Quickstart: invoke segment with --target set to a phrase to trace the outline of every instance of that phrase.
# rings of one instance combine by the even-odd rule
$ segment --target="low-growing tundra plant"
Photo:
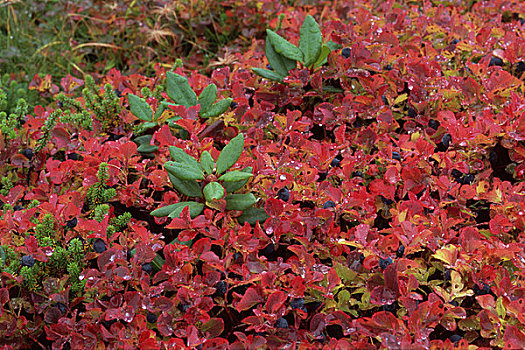
[[[189,155],[183,149],[170,145],[169,149],[172,161],[165,162],[164,166],[175,189],[188,197],[199,198],[199,200],[180,202],[159,208],[151,212],[152,216],[174,218],[179,216],[185,207],[189,207],[190,216],[195,217],[201,213],[205,206],[220,210],[236,210],[243,211],[253,206],[258,201],[252,193],[240,194],[234,192],[242,188],[252,176],[253,169],[249,167],[239,170],[226,171],[237,162],[244,148],[244,139],[243,134],[239,134],[230,141],[221,152],[215,161],[208,151],[204,151],[201,155],[200,161]]]

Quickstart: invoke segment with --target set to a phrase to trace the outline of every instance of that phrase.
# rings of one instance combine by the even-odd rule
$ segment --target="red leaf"
[[[287,298],[287,296],[284,292],[280,291],[275,291],[277,292],[274,292],[269,296],[266,304],[265,307],[268,312],[272,314],[276,314],[279,309],[283,306]]]
[[[328,273],[327,275],[328,285],[327,287],[328,291],[331,291],[336,287],[341,284],[341,280],[337,274],[336,270],[333,268],[331,268]]]
[[[273,216],[279,216],[282,214],[283,210],[283,205],[282,201],[279,200],[274,198],[268,198],[266,201],[265,206],[265,210],[268,215]]]
[[[142,262],[140,263],[148,262],[154,259],[156,255],[152,248],[144,243],[139,243],[136,247],[136,251],[137,261]]]
[[[263,301],[265,301],[264,300],[261,294],[260,288],[252,287],[250,287],[245,293],[239,302],[237,303],[236,308],[238,312],[244,311],[249,309],[255,305]]]
[[[128,161],[135,155],[137,154],[137,145],[133,142],[128,142],[119,146],[119,152],[116,156],[121,159],[120,155],[123,155],[125,160]]]
[[[219,318],[211,318],[211,319],[202,325],[201,331],[203,332],[207,332],[209,333],[205,336],[210,339],[218,337],[223,331],[224,329],[224,323],[223,319]]]
[[[321,335],[324,330],[326,326],[326,315],[322,314],[315,314],[312,318],[310,322],[310,326],[309,329],[312,334],[312,335],[317,336]]]
[[[21,198],[22,198],[25,190],[25,187],[21,185],[17,185],[9,190],[9,194],[6,196],[0,196],[0,200],[1,200],[5,203],[7,203],[13,205]]]
[[[507,327],[504,334],[504,341],[505,345],[504,349],[524,349],[525,347],[525,334],[519,330],[516,326],[507,326]]]

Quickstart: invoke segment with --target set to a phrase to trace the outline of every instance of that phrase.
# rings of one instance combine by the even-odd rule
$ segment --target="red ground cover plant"
[[[0,220],[1,266],[0,307],[0,343],[4,348],[101,349],[480,349],[525,347],[524,293],[525,165],[525,119],[523,30],[525,15],[522,2],[498,1],[459,4],[399,1],[377,2],[356,1],[284,8],[282,17],[270,20],[267,26],[296,46],[303,21],[309,13],[320,24],[323,40],[339,45],[318,70],[298,65],[280,82],[263,79],[249,69],[267,67],[264,37],[253,39],[253,45],[237,56],[237,63],[215,68],[209,76],[178,67],[173,72],[186,78],[193,94],[166,81],[167,69],[157,64],[155,76],[125,75],[113,68],[91,92],[89,81],[64,77],[56,105],[34,107],[17,130],[18,138],[11,141],[0,134],[3,214]],[[249,183],[230,192],[252,194],[258,201],[250,210],[229,210],[220,200],[210,201],[199,216],[184,208],[179,217],[152,217],[151,210],[196,198],[180,191],[162,165],[173,158],[169,146],[175,146],[202,163],[209,154],[215,162],[225,146],[242,132],[245,146],[232,169],[253,169]],[[201,118],[199,103],[174,105],[174,95],[182,102],[198,96],[212,83],[216,85],[219,99],[233,98],[229,110],[217,117]],[[155,113],[155,122],[146,129],[136,113]],[[141,98],[140,111],[128,105],[129,93]],[[202,183],[218,181],[210,174]]]

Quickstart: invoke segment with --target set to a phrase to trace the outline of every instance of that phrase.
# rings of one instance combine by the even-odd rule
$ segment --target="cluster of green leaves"
[[[3,246],[0,250],[0,270],[13,275],[19,275],[23,278],[22,282],[25,287],[32,291],[38,290],[41,286],[41,281],[48,277],[55,277],[60,278],[65,273],[69,274],[72,293],[82,292],[85,282],[79,279],[80,274],[85,267],[83,260],[85,253],[85,247],[80,238],[73,238],[69,243],[67,248],[64,248],[56,236],[55,219],[52,214],[46,214],[35,227],[34,231],[34,235],[41,247],[48,247],[53,249],[53,253],[49,258],[48,262],[37,261],[31,266],[21,266],[21,260],[19,255],[9,246]]]
[[[150,105],[146,100],[147,95],[143,93],[144,98],[133,94],[128,95],[130,110],[136,117],[145,122],[141,124],[139,132],[158,126],[162,122],[161,118],[163,112],[173,105],[181,105],[187,108],[200,104],[199,116],[203,118],[209,118],[218,116],[225,112],[232,102],[232,98],[227,98],[217,101],[218,93],[217,86],[213,83],[208,85],[200,94],[198,98],[196,94],[189,85],[187,78],[172,72],[168,72],[166,76],[167,88],[167,94],[176,104],[171,103],[166,100],[161,101],[158,105],[158,107],[154,113]],[[175,127],[174,122],[181,118],[179,116],[175,116],[166,120],[171,127]],[[158,150],[156,148],[151,148],[150,152]]]
[[[85,86],[82,92],[87,110],[88,109],[94,113],[96,119],[102,123],[103,130],[107,131],[109,129],[117,126],[121,124],[121,120],[119,116],[121,111],[120,99],[118,97],[110,84],[105,84],[102,97],[99,93],[99,90],[92,77],[88,75],[85,78]]]
[[[37,143],[37,145],[34,151],[39,152],[46,147],[49,141],[52,131],[56,125],[60,116],[62,112],[59,108],[48,115],[48,117],[44,123],[42,130],[42,134]]]
[[[110,224],[108,226],[107,233],[108,237],[117,232],[120,232],[124,230],[127,226],[130,221],[132,216],[129,212],[125,212],[117,217],[115,217],[110,220]]]
[[[299,48],[294,45],[270,29],[267,29],[267,34],[265,50],[267,59],[272,69],[252,68],[253,72],[262,77],[271,80],[282,82],[292,69],[296,68],[298,62],[300,62],[306,67],[313,70],[325,64],[328,56],[331,51],[337,49],[338,45],[331,41],[324,43],[319,25],[311,15],[307,15],[300,30]]]
[[[21,263],[18,255],[10,245],[4,245],[0,247],[0,256],[1,264],[0,266],[1,270],[12,275],[17,274],[20,269]]]
[[[109,174],[107,169],[108,163],[102,162],[99,166],[97,174],[98,181],[94,184],[89,187],[86,194],[85,202],[88,206],[89,210],[95,209],[99,205],[107,202],[116,196],[116,190],[113,188],[106,188],[106,182],[109,178]]]
[[[29,91],[14,80],[9,81],[9,77],[6,73],[0,80],[0,129],[1,133],[6,139],[11,140],[18,138],[17,130],[21,127],[29,108],[27,101],[29,97],[30,100]]]
[[[217,201],[222,199],[226,200],[226,210],[246,210],[255,204],[257,200],[253,194],[236,194],[232,193],[243,187],[252,176],[253,169],[249,167],[243,169],[226,172],[237,162],[244,148],[244,136],[240,133],[228,143],[221,152],[216,161],[207,150],[201,154],[200,162],[179,148],[174,146],[169,147],[170,154],[173,161],[169,161],[164,164],[164,168],[168,171],[169,178],[175,188],[186,196],[204,199],[204,203],[195,201],[180,202],[159,208],[151,212],[152,216],[174,218],[179,216],[185,207],[189,207],[190,216],[195,217],[201,213],[206,205],[212,208],[217,208]],[[208,181],[206,175],[213,180]]]

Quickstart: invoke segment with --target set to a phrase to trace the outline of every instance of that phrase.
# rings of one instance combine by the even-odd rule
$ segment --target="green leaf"
[[[208,175],[212,175],[214,166],[215,163],[211,155],[208,151],[204,151],[201,155],[200,162],[201,167],[205,170]]]
[[[130,110],[136,117],[144,121],[152,121],[153,112],[151,108],[148,103],[144,99],[137,96],[133,94],[128,94],[128,99]]]
[[[252,174],[242,171],[234,170],[236,171],[231,171],[224,174],[225,175],[220,176],[218,180],[224,181],[227,182],[234,182],[248,179],[253,176],[252,175]]]
[[[231,194],[225,197],[225,198],[227,202],[226,209],[229,210],[244,210],[248,208],[257,202],[257,201],[253,194],[249,193],[250,194]]]
[[[300,31],[299,48],[302,52],[304,57],[304,64],[308,67],[312,66],[317,60],[321,52],[322,42],[322,34],[319,25],[311,15],[307,15],[304,21]]]
[[[156,111],[153,117],[153,120],[158,120],[158,119],[166,109],[167,107],[166,101],[162,101],[158,106]]]
[[[223,187],[225,188],[228,193],[232,193],[238,190],[244,186],[249,180],[250,179],[246,179],[246,180],[237,181],[233,182],[225,182],[223,183]],[[240,171],[245,172],[251,174],[253,173],[253,168],[251,167],[247,167],[245,168]]]
[[[203,189],[203,193],[205,197],[206,201],[211,201],[214,199],[220,199],[224,196],[225,192],[225,189],[217,182],[209,182]]]
[[[158,150],[158,146],[146,144],[141,144],[137,149],[138,152],[141,153],[152,153],[157,151]]]
[[[200,113],[201,117],[206,118],[210,118],[218,116],[222,114],[228,109],[231,104],[233,100],[232,98],[227,98],[225,99],[219,100],[219,101],[211,106],[205,113]]]
[[[4,250],[2,246],[0,244],[0,256],[1,264],[4,265],[6,260],[6,255]]]
[[[185,207],[189,207],[189,213],[192,218],[193,218],[199,215],[202,211],[204,207],[204,203],[192,202],[194,201],[190,201],[186,202],[182,202],[174,204],[175,205],[176,205],[175,209],[167,216],[172,219],[180,216],[180,214]]]
[[[330,41],[325,44],[325,45],[329,47],[331,51],[334,51],[339,49],[342,48],[342,45],[336,43],[331,40]]]
[[[200,114],[203,114],[208,111],[216,99],[217,97],[217,88],[215,84],[211,84],[206,87],[206,88],[202,90],[201,94],[199,95],[198,102],[201,106],[200,110]]]
[[[149,214],[156,217],[163,217],[167,216],[176,209],[179,205],[179,203],[175,204],[169,205],[162,207],[158,208],[154,210]]]
[[[162,265],[166,262],[165,261],[159,254],[157,254],[151,263],[153,270],[157,272],[161,270],[162,269]]]
[[[196,159],[185,152],[185,151],[178,147],[174,146],[169,146],[169,149],[170,155],[173,161],[193,166],[194,167],[199,169],[201,168],[199,163]]]
[[[276,72],[272,70],[265,69],[259,68],[251,68],[252,71],[256,74],[266,79],[275,81],[282,82],[285,76],[283,76]]]
[[[275,51],[289,59],[303,62],[303,54],[299,48],[289,42],[273,31],[267,28],[266,32]]]
[[[236,163],[240,156],[243,150],[244,146],[244,137],[242,133],[239,133],[237,136],[230,140],[230,141],[224,148],[219,155],[216,164],[216,173],[220,174],[227,170]]]
[[[184,106],[188,108],[196,105],[197,101],[196,94],[191,88],[188,82],[187,78],[172,72],[167,72],[166,76],[167,86],[167,95],[176,103]]]
[[[327,45],[323,45],[319,56],[314,64],[314,69],[319,67],[323,65],[327,62],[327,58],[331,50]]]
[[[340,88],[335,87],[328,85],[323,85],[323,92],[327,92],[340,93],[344,92],[344,90]]]
[[[291,60],[276,52],[270,42],[269,37],[266,38],[265,50],[267,59],[274,71],[276,72],[281,76],[287,76],[290,70],[296,68],[296,61]]]
[[[186,180],[182,180],[172,174],[168,172],[168,175],[173,187],[187,196],[192,197],[197,197],[202,198],[202,191],[200,185],[196,181]]]
[[[174,162],[169,161],[164,164],[164,168],[170,173],[182,180],[199,180],[197,179],[204,180],[204,175],[201,169],[189,164]]]
[[[242,212],[242,214],[237,218],[239,223],[242,225],[246,222],[247,222],[251,225],[255,225],[258,220],[262,225],[269,216],[266,213],[264,209],[265,208],[260,208],[250,207]]]
[[[145,144],[149,144],[152,138],[152,135],[145,135],[137,137],[132,141],[140,145]]]

